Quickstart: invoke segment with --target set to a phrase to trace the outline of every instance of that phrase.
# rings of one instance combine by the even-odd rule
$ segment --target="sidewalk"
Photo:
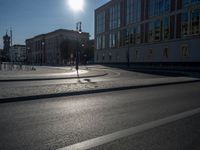
[[[46,98],[50,98],[64,96],[69,96],[85,94],[89,94],[103,92],[132,89],[157,86],[175,84],[181,84],[186,83],[199,82],[200,80],[200,79],[187,77],[168,77],[166,78],[159,78],[147,79],[125,80],[123,81],[119,80],[113,81],[109,81],[93,82],[89,80],[81,80],[80,79],[78,83],[64,84],[52,85],[36,86],[32,86],[16,88],[12,87],[8,88],[1,87],[0,90],[1,91],[0,96],[0,103],[18,101],[32,100]]]
[[[34,71],[0,71],[0,82],[13,81],[29,81],[38,80],[46,80],[63,79],[67,79],[78,78],[77,73],[77,72],[73,67],[73,69],[70,67],[52,67],[44,66],[40,66],[38,67],[34,67],[37,69]],[[101,70],[102,71],[91,68],[93,69],[89,68],[89,69],[85,67],[80,67],[79,71],[79,77],[81,78],[94,77],[103,76],[107,74],[105,71]]]

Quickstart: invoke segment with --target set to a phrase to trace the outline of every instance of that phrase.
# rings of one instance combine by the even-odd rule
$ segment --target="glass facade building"
[[[98,63],[126,63],[128,59],[132,63],[143,62],[189,62],[187,61],[196,62],[200,61],[200,52],[197,45],[200,41],[200,0],[111,0],[111,1],[95,10],[95,41],[96,45],[95,56],[95,61]]]

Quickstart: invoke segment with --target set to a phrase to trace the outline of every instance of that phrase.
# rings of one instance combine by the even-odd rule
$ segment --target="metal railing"
[[[35,71],[36,69],[34,66],[26,65],[22,63],[18,63],[8,62],[0,62],[0,71]]]

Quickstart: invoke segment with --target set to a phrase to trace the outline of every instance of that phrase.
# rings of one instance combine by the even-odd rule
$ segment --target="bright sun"
[[[74,11],[82,11],[84,6],[84,0],[68,0],[69,7]]]

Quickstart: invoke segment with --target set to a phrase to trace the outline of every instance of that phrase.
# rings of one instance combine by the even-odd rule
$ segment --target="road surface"
[[[181,113],[187,111],[195,109],[200,107],[200,83],[194,83],[144,88],[138,89],[85,95],[66,97],[45,99],[36,101],[31,101],[10,103],[0,104],[0,149],[25,149],[55,149],[68,146],[91,139],[110,134],[130,128],[135,127],[154,121]],[[120,139],[97,147],[92,147],[92,149],[177,149],[200,149],[200,115],[196,113],[196,115],[175,121],[171,123],[132,135]]]

